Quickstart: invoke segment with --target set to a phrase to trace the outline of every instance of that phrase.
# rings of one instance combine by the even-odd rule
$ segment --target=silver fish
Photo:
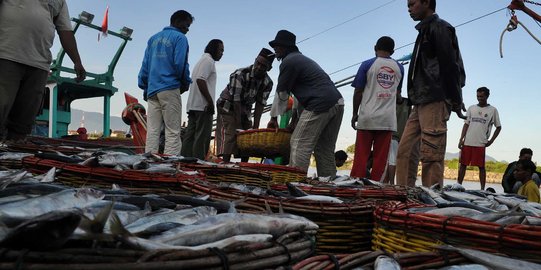
[[[308,200],[315,201],[326,202],[339,203],[339,204],[343,203],[343,201],[337,198],[329,196],[321,195],[308,195],[306,196],[298,197],[291,200]]]
[[[78,189],[70,189],[47,195],[20,201],[0,205],[0,220],[7,223],[11,220],[17,222],[17,220],[25,220],[56,210],[63,210],[73,208],[82,208],[95,202],[101,200],[104,196],[103,192],[88,188],[82,188]]]
[[[458,252],[465,257],[473,262],[481,264],[495,270],[539,270],[541,269],[541,264],[538,264],[525,261],[496,255],[476,250],[463,248],[459,248],[448,246],[440,248]]]
[[[448,266],[441,268],[437,269],[440,270],[493,270],[485,266],[480,264],[466,264],[464,265],[458,265]]]
[[[482,212],[473,209],[460,207],[447,207],[443,208],[440,208],[428,211],[425,213],[440,215],[449,217],[456,216],[468,217],[481,214]]]
[[[186,225],[192,224],[204,218],[216,215],[217,212],[215,208],[210,207],[206,206],[202,206],[193,208],[180,210],[167,213],[159,214],[154,214],[143,217],[132,223],[125,226],[126,230],[133,234],[141,232],[145,230],[149,227],[160,223],[171,222],[178,223]]]
[[[270,234],[274,236],[279,236],[289,232],[303,230],[315,230],[319,228],[318,225],[310,221],[303,221],[295,219],[261,215],[247,214],[235,214],[225,213],[203,219],[191,225],[173,229],[164,233],[160,236],[151,238],[153,240],[173,245],[181,245],[194,246],[217,241],[223,239],[236,235],[247,234]]]
[[[398,270],[402,269],[398,262],[394,259],[388,256],[384,255],[381,255],[376,258],[374,265],[374,270]]]

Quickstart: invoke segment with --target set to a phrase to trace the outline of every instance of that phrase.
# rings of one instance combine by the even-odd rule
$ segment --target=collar
[[[180,30],[180,29],[177,28],[172,26],[167,26],[162,29],[164,30],[171,30],[176,31],[184,35]]]
[[[439,18],[439,16],[435,13],[433,13],[433,14],[427,17],[417,24],[415,27],[419,32],[420,30]]]
[[[204,53],[202,57],[207,58],[213,62],[215,62],[215,61],[210,53]]]

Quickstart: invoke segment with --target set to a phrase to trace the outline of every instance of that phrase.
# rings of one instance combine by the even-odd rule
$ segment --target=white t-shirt
[[[382,130],[397,131],[396,106],[396,96],[397,90],[401,85],[403,74],[403,68],[398,62],[391,58],[376,57],[362,63],[352,84],[353,87],[364,89],[362,96],[362,100],[358,112],[358,119],[356,128],[363,130]]]
[[[202,94],[197,83],[197,79],[201,79],[206,81],[209,93],[213,101],[212,106],[214,106],[215,102],[216,82],[217,78],[215,65],[215,61],[209,53],[205,53],[197,63],[194,68],[192,72],[192,78],[193,82],[190,87],[189,96],[187,102],[187,111],[203,111],[207,105],[207,101]]]
[[[480,147],[485,146],[488,141],[491,131],[492,126],[500,127],[501,125],[498,112],[496,108],[488,104],[487,106],[481,107],[477,105],[473,105],[468,108],[465,123],[469,125],[465,138],[464,145],[471,146]]]
[[[1,0],[0,5],[0,59],[4,59],[27,65],[48,71],[52,60],[52,55],[50,51],[55,35],[55,29],[58,31],[71,31],[72,27],[68,11],[67,5],[64,0],[50,0],[46,1],[32,0]]]

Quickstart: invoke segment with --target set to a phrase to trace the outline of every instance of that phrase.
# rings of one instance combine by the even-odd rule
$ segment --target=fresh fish
[[[469,217],[473,215],[478,215],[482,213],[482,212],[473,209],[460,207],[448,207],[444,208],[440,208],[432,210],[426,212],[424,213],[440,215],[449,217],[456,216]]]
[[[461,192],[467,191],[466,190],[461,184],[455,183],[451,185],[448,185],[444,186],[442,190],[451,190]]]
[[[121,152],[109,152],[102,155],[98,156],[99,164],[105,167],[114,167],[118,165],[126,167],[132,169],[134,165],[146,160],[146,158],[140,155],[131,155]]]
[[[538,264],[525,261],[496,255],[476,250],[463,248],[458,248],[449,246],[439,247],[444,249],[458,252],[466,258],[473,262],[481,264],[495,270],[539,270],[541,269],[541,264]]]
[[[256,195],[261,195],[266,194],[266,190],[262,188],[255,186],[250,186],[242,184],[235,183],[231,183],[221,182],[218,185],[219,188],[229,188],[238,190],[242,192],[248,193]]]
[[[89,167],[98,167],[100,166],[98,157],[96,156],[92,156],[79,163],[81,165]]]
[[[153,210],[156,210],[162,208],[166,208],[173,209],[176,207],[176,203],[167,200],[159,197],[145,196],[130,195],[118,194],[109,194],[104,196],[104,200],[113,200],[118,202],[122,202],[134,205],[140,207],[138,208],[143,208],[148,201]]]
[[[54,211],[36,217],[22,223],[7,233],[2,239],[0,246],[19,249],[48,250],[61,247],[68,239],[73,232],[77,227],[81,219],[81,215],[76,211]]]
[[[451,191],[442,191],[442,194],[444,194],[448,197],[453,198],[456,200],[461,200],[470,202],[473,201],[482,199],[486,199],[485,198],[484,196],[477,196],[466,192],[462,192],[450,190]]]
[[[437,193],[433,190],[429,188],[427,188],[423,186],[419,186],[422,190],[423,191],[429,195],[436,203],[437,204],[445,203],[449,203],[450,202],[444,199]]]
[[[456,202],[443,203],[439,203],[437,206],[440,208],[457,207],[464,208],[468,208],[479,211],[485,213],[489,213],[496,212],[495,210],[488,208],[476,205],[471,203],[465,202],[460,202],[454,201]]]
[[[135,205],[127,203],[121,202],[116,201],[113,206],[113,210],[120,211],[137,211],[141,210],[141,208]],[[111,204],[111,200],[101,200],[92,203],[86,206],[85,209],[88,209],[89,212],[97,212],[101,209]]]
[[[150,168],[145,169],[146,172],[157,173],[176,173],[177,171],[177,169],[170,164],[165,164],[161,163],[163,164],[152,164],[148,167]]]
[[[428,193],[423,190],[422,191],[418,193],[418,196],[419,200],[425,204],[430,205],[436,205],[437,203]]]
[[[398,270],[402,269],[398,262],[394,259],[388,256],[384,255],[381,255],[376,258],[374,265],[374,270]]]
[[[59,185],[42,183],[38,183],[34,184],[23,184],[13,185],[3,190],[0,190],[0,197],[4,197],[16,195],[45,195],[57,192],[68,189],[67,187]]]
[[[134,234],[135,236],[144,238],[148,238],[152,236],[158,235],[166,231],[179,227],[184,226],[184,224],[172,222],[165,222],[163,223],[159,223],[151,226],[140,232]]]
[[[480,264],[465,264],[463,265],[458,265],[448,266],[441,268],[437,269],[440,270],[492,270],[492,269]]]
[[[308,194],[294,185],[288,182],[287,181],[286,185],[288,189],[288,191],[291,196],[298,197],[303,197],[308,195]]]
[[[202,219],[212,216],[216,215],[216,209],[206,206],[192,208],[175,211],[168,213],[158,214],[154,214],[143,217],[132,223],[125,226],[125,229],[131,233],[134,234],[141,232],[145,230],[151,226],[162,223],[170,222],[182,224],[186,225],[194,223]]]
[[[34,155],[29,153],[13,152],[6,152],[4,153],[0,153],[0,160],[21,160],[25,157]]]
[[[288,193],[286,193],[270,189],[267,189],[267,195],[273,196],[281,198],[294,198],[296,197],[292,196]]]
[[[524,215],[520,216],[519,215],[515,215],[513,216],[509,216],[503,217],[495,221],[495,223],[502,225],[517,224],[521,224],[525,217]]]
[[[56,167],[53,167],[45,174],[40,177],[41,178],[40,182],[43,183],[50,183],[55,181],[56,169]]]
[[[332,181],[335,183],[346,181],[356,181],[355,179],[351,179],[351,177],[347,175],[341,175],[343,176],[338,176]]]
[[[37,153],[33,156],[43,159],[48,159],[62,162],[66,163],[70,163],[73,164],[83,162],[84,160],[78,157],[73,157],[67,156],[58,152],[54,153],[48,152],[39,152],[41,153]]]
[[[228,212],[229,208],[229,203],[225,202],[217,202],[205,200],[200,199],[188,196],[180,195],[162,195],[161,198],[172,202],[178,204],[184,204],[194,206],[209,206],[214,208],[217,209],[218,213],[224,213]]]
[[[524,220],[523,219],[523,224],[530,225],[541,226],[541,218],[539,217],[526,216]]]
[[[15,195],[4,197],[0,197],[0,204],[4,204],[14,202],[28,199],[33,198],[39,196],[30,194],[26,195],[25,194],[21,194],[19,195]]]
[[[369,178],[361,178],[360,180],[362,181],[365,186],[377,186],[382,187],[385,185],[380,182],[368,179]]]
[[[349,186],[358,187],[356,188],[365,186],[363,185],[365,184],[361,181],[354,179],[350,180],[347,180],[338,182],[334,182],[334,185],[337,186],[344,187]]]
[[[73,208],[82,208],[102,199],[104,195],[100,192],[89,188],[81,188],[79,189],[74,189],[66,190],[51,194],[25,200],[0,205],[0,220],[8,225],[25,220],[56,210],[63,210]]]
[[[5,173],[0,176],[0,190],[3,190],[13,183],[16,183],[20,181],[24,178],[30,176],[30,174],[25,170],[19,170],[17,171],[9,171]]]
[[[295,199],[303,200],[307,200],[324,202],[339,203],[343,203],[343,201],[337,198],[329,196],[321,195],[306,195],[308,196],[298,197]]]
[[[203,219],[191,225],[188,225],[168,231],[159,236],[150,238],[153,240],[172,245],[177,245],[196,246],[221,240],[235,235],[250,234],[270,234],[273,236],[280,236],[291,231],[314,230],[319,229],[318,225],[310,221],[287,218],[282,218],[274,216],[270,216],[249,214],[235,214],[225,213]]]

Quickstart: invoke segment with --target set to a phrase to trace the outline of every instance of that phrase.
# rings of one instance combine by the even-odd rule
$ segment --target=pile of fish
[[[43,176],[33,176],[25,171],[0,171],[0,247],[23,248],[38,250],[45,250],[63,247],[71,241],[96,241],[121,242],[138,249],[151,250],[162,249],[199,250],[209,248],[222,248],[234,245],[268,242],[285,234],[293,232],[316,232],[318,227],[315,223],[302,217],[288,214],[242,214],[236,212],[234,203],[208,201],[208,196],[196,198],[176,195],[159,196],[150,194],[144,196],[132,195],[117,186],[109,190],[89,188],[73,188],[53,183],[55,168]]]
[[[456,184],[446,186],[440,189],[437,185],[430,188],[420,187],[419,200],[426,204],[431,205],[431,207],[410,208],[408,211],[417,213],[421,212],[451,217],[452,216],[461,216],[483,221],[492,222],[503,225],[515,224],[534,225],[541,225],[541,204],[537,203],[529,202],[522,196],[514,194],[494,193],[488,191],[478,190],[465,190],[460,184]]]

